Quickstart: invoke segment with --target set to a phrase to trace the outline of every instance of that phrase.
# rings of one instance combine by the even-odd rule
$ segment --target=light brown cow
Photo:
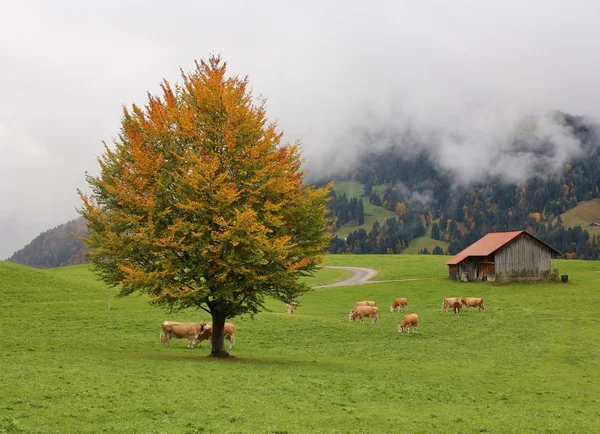
[[[297,307],[298,306],[294,303],[290,304],[286,304],[286,313],[291,314],[295,313]]]
[[[401,307],[404,311],[407,308],[408,302],[406,298],[397,298],[390,307],[390,311],[392,312],[399,311]]]
[[[211,341],[212,336],[212,322],[203,322],[201,329],[197,337],[198,344],[205,340]],[[225,339],[230,341],[229,349],[230,347],[230,350],[235,343],[235,334],[236,328],[233,323],[224,323],[224,335]]]
[[[201,333],[202,327],[202,323],[194,322],[185,322],[163,321],[161,329],[160,339],[163,346],[170,343],[171,336],[178,339],[187,338],[188,340],[188,348],[194,348],[197,342],[196,337]]]
[[[411,326],[413,330],[413,334],[417,332],[418,321],[419,319],[417,314],[408,314],[403,317],[401,324],[398,325],[398,332],[401,333],[405,328],[407,331],[407,333],[410,333]]]
[[[451,298],[444,298],[442,304],[442,310],[447,311],[448,308],[453,308],[455,302],[461,302],[461,299],[457,297],[453,297]]]
[[[461,301],[464,306],[467,306],[468,310],[471,307],[477,307],[480,309],[484,309],[484,302],[483,298],[476,298],[469,297],[465,298],[462,298]]]
[[[357,306],[350,312],[349,317],[349,321],[353,321],[357,318],[359,318],[361,323],[364,322],[364,317],[371,317],[373,324],[379,321],[379,313],[378,315],[379,310],[377,307],[371,306]]]
[[[455,302],[453,306],[454,308],[454,312],[456,315],[460,314],[460,309],[461,311],[462,306],[461,302],[457,302],[459,301]]]
[[[359,301],[355,303],[355,307],[362,306],[369,306],[376,307],[376,302],[374,301]]]

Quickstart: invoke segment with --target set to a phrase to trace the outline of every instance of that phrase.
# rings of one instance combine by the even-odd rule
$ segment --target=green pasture
[[[334,181],[333,189],[338,196],[345,194],[348,200],[355,197],[358,198],[365,194],[364,184],[356,181]]]
[[[364,221],[363,225],[350,225],[348,224],[343,226],[334,233],[341,238],[347,238],[351,232],[361,229],[361,228],[368,232],[372,231],[373,225],[377,220],[381,225],[389,218],[395,216],[395,213],[384,208],[371,204],[367,198],[360,198],[363,202],[364,216]]]
[[[431,237],[432,225],[429,225],[426,230],[426,234],[424,236],[415,238],[411,240],[409,246],[401,251],[404,254],[417,254],[425,248],[431,253],[436,246],[440,246],[445,253],[448,248],[450,243],[440,240],[436,240]]]
[[[341,238],[347,238],[350,233],[362,228],[368,232],[372,230],[373,224],[377,221],[382,225],[389,217],[395,217],[395,213],[382,207],[371,204],[367,197],[361,197],[364,193],[364,184],[354,181],[335,181],[333,188],[337,195],[344,193],[350,199],[355,197],[363,201],[364,217],[365,222],[361,225],[345,225],[334,233]],[[381,185],[379,186],[373,186],[373,190],[378,192],[382,197],[388,185]]]
[[[327,257],[327,265],[372,267],[379,271],[375,284],[316,289],[302,297],[296,315],[286,315],[284,303],[269,301],[269,310],[254,317],[235,318],[237,333],[231,360],[211,360],[207,343],[190,350],[182,339],[163,349],[158,340],[162,320],[194,321],[209,318],[203,311],[168,312],[151,306],[145,296],[116,297],[117,289],[104,286],[83,265],[42,271],[0,261],[0,433],[417,433],[594,433],[600,425],[600,262],[558,261],[559,273],[569,275],[568,282],[515,284],[461,283],[448,280],[444,257],[428,255],[340,255]],[[420,315],[419,334],[396,333],[402,313],[389,313],[389,305],[395,297],[408,297],[408,311]],[[484,296],[486,310],[465,310],[458,316],[440,309],[443,296]],[[379,324],[348,322],[348,312],[356,300],[376,300],[381,311]],[[325,268],[306,281],[314,286],[347,278],[348,271]]]
[[[586,230],[591,234],[600,234],[600,228],[595,228],[589,227],[590,222],[600,222],[600,199],[591,199],[593,200],[579,202],[577,206],[561,214],[562,223],[565,228],[580,226],[582,229]]]

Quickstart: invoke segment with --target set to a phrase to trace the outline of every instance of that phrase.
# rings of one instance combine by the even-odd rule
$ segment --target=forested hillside
[[[508,183],[497,176],[477,184],[459,185],[450,173],[441,171],[425,151],[409,157],[393,144],[382,152],[367,151],[359,159],[359,165],[338,178],[357,181],[365,185],[364,199],[396,213],[395,217],[376,223],[370,230],[358,229],[344,239],[335,237],[329,248],[330,253],[399,253],[415,238],[423,235],[430,224],[432,238],[441,239],[450,243],[446,253],[455,254],[491,231],[525,229],[570,257],[582,259],[598,259],[599,253],[597,237],[584,227],[564,228],[560,215],[573,208],[580,202],[600,197],[600,146],[596,126],[586,125],[582,118],[563,114],[556,114],[581,144],[583,153],[571,159],[556,173],[543,166],[548,160],[545,155],[557,150],[545,143],[517,143],[513,145],[513,152],[522,152],[524,146],[534,147],[539,166],[529,179],[521,183]],[[332,214],[337,228],[362,219],[360,202],[334,193],[331,200]],[[373,186],[387,185],[382,195]]]
[[[86,263],[89,262],[85,256],[85,246],[78,237],[87,234],[87,225],[84,219],[80,217],[42,233],[22,249],[14,253],[7,261],[39,268],[50,268]]]

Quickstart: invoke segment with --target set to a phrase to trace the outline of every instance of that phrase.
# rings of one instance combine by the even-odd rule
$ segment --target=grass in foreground
[[[329,265],[372,266],[380,271],[376,279],[419,279],[359,286],[318,289],[304,296],[295,315],[285,315],[283,303],[270,302],[271,312],[232,320],[239,326],[233,360],[207,359],[208,345],[188,351],[181,340],[164,349],[159,343],[160,323],[166,319],[189,321],[208,318],[201,312],[166,313],[148,305],[146,297],[115,298],[116,290],[104,287],[83,266],[42,271],[0,262],[0,372],[0,432],[72,432],[243,433],[430,432],[595,432],[600,424],[600,321],[597,317],[600,277],[599,262],[560,261],[560,274],[569,274],[569,282],[501,285],[450,282],[440,274],[444,258],[411,255],[377,256],[329,256]],[[398,296],[409,297],[409,311],[421,315],[420,333],[398,335],[396,327],[402,315],[389,313],[389,303]],[[439,311],[443,296],[484,296],[485,311],[465,311],[459,316]],[[380,324],[347,322],[348,311],[358,299],[375,299],[382,310]],[[332,274],[318,283],[344,276]]]

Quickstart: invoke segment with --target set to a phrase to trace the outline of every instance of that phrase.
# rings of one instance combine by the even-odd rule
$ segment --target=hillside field
[[[423,236],[415,238],[411,240],[408,247],[402,250],[401,254],[418,254],[418,252],[426,248],[427,248],[429,253],[431,253],[435,247],[441,247],[444,252],[447,252],[450,243],[442,240],[436,240],[431,237],[432,225],[429,225],[426,230],[426,234]],[[439,220],[434,222],[439,224]]]
[[[346,194],[348,200],[355,197],[363,201],[364,217],[364,223],[361,225],[353,225],[347,224],[338,229],[334,234],[341,238],[347,238],[350,233],[361,228],[368,232],[372,231],[373,225],[377,220],[381,225],[389,218],[397,216],[395,213],[382,207],[371,204],[367,197],[361,197],[364,193],[364,184],[354,181],[335,181],[333,188],[337,195]],[[374,186],[373,190],[378,192],[382,197],[387,185],[381,185],[379,186]]]
[[[579,202],[577,206],[561,214],[563,225],[566,228],[578,226],[592,234],[600,235],[600,228],[593,228],[588,225],[592,222],[600,222],[600,199],[591,199],[593,200]]]
[[[270,301],[268,312],[233,319],[238,328],[231,360],[210,360],[208,344],[189,350],[184,340],[174,340],[169,348],[159,343],[160,324],[164,320],[196,321],[209,318],[203,311],[168,312],[151,306],[145,296],[116,297],[116,289],[104,286],[83,266],[39,270],[0,261],[0,433],[99,433],[470,433],[474,432],[515,433],[596,433],[600,424],[600,262],[559,260],[559,273],[569,275],[568,282],[495,285],[483,282],[463,283],[447,280],[446,256],[404,255],[328,255],[326,265],[361,266],[379,269],[376,279],[397,281],[312,290],[302,298],[296,314],[287,316],[283,302]],[[389,306],[396,297],[408,297],[409,311],[421,316],[418,334],[397,333],[401,313],[389,313]],[[443,296],[480,296],[485,298],[485,311],[465,310],[458,316],[440,309]],[[356,300],[376,300],[381,311],[379,324],[348,322],[348,312]],[[310,286],[343,280],[350,272],[326,268],[307,280]]]

